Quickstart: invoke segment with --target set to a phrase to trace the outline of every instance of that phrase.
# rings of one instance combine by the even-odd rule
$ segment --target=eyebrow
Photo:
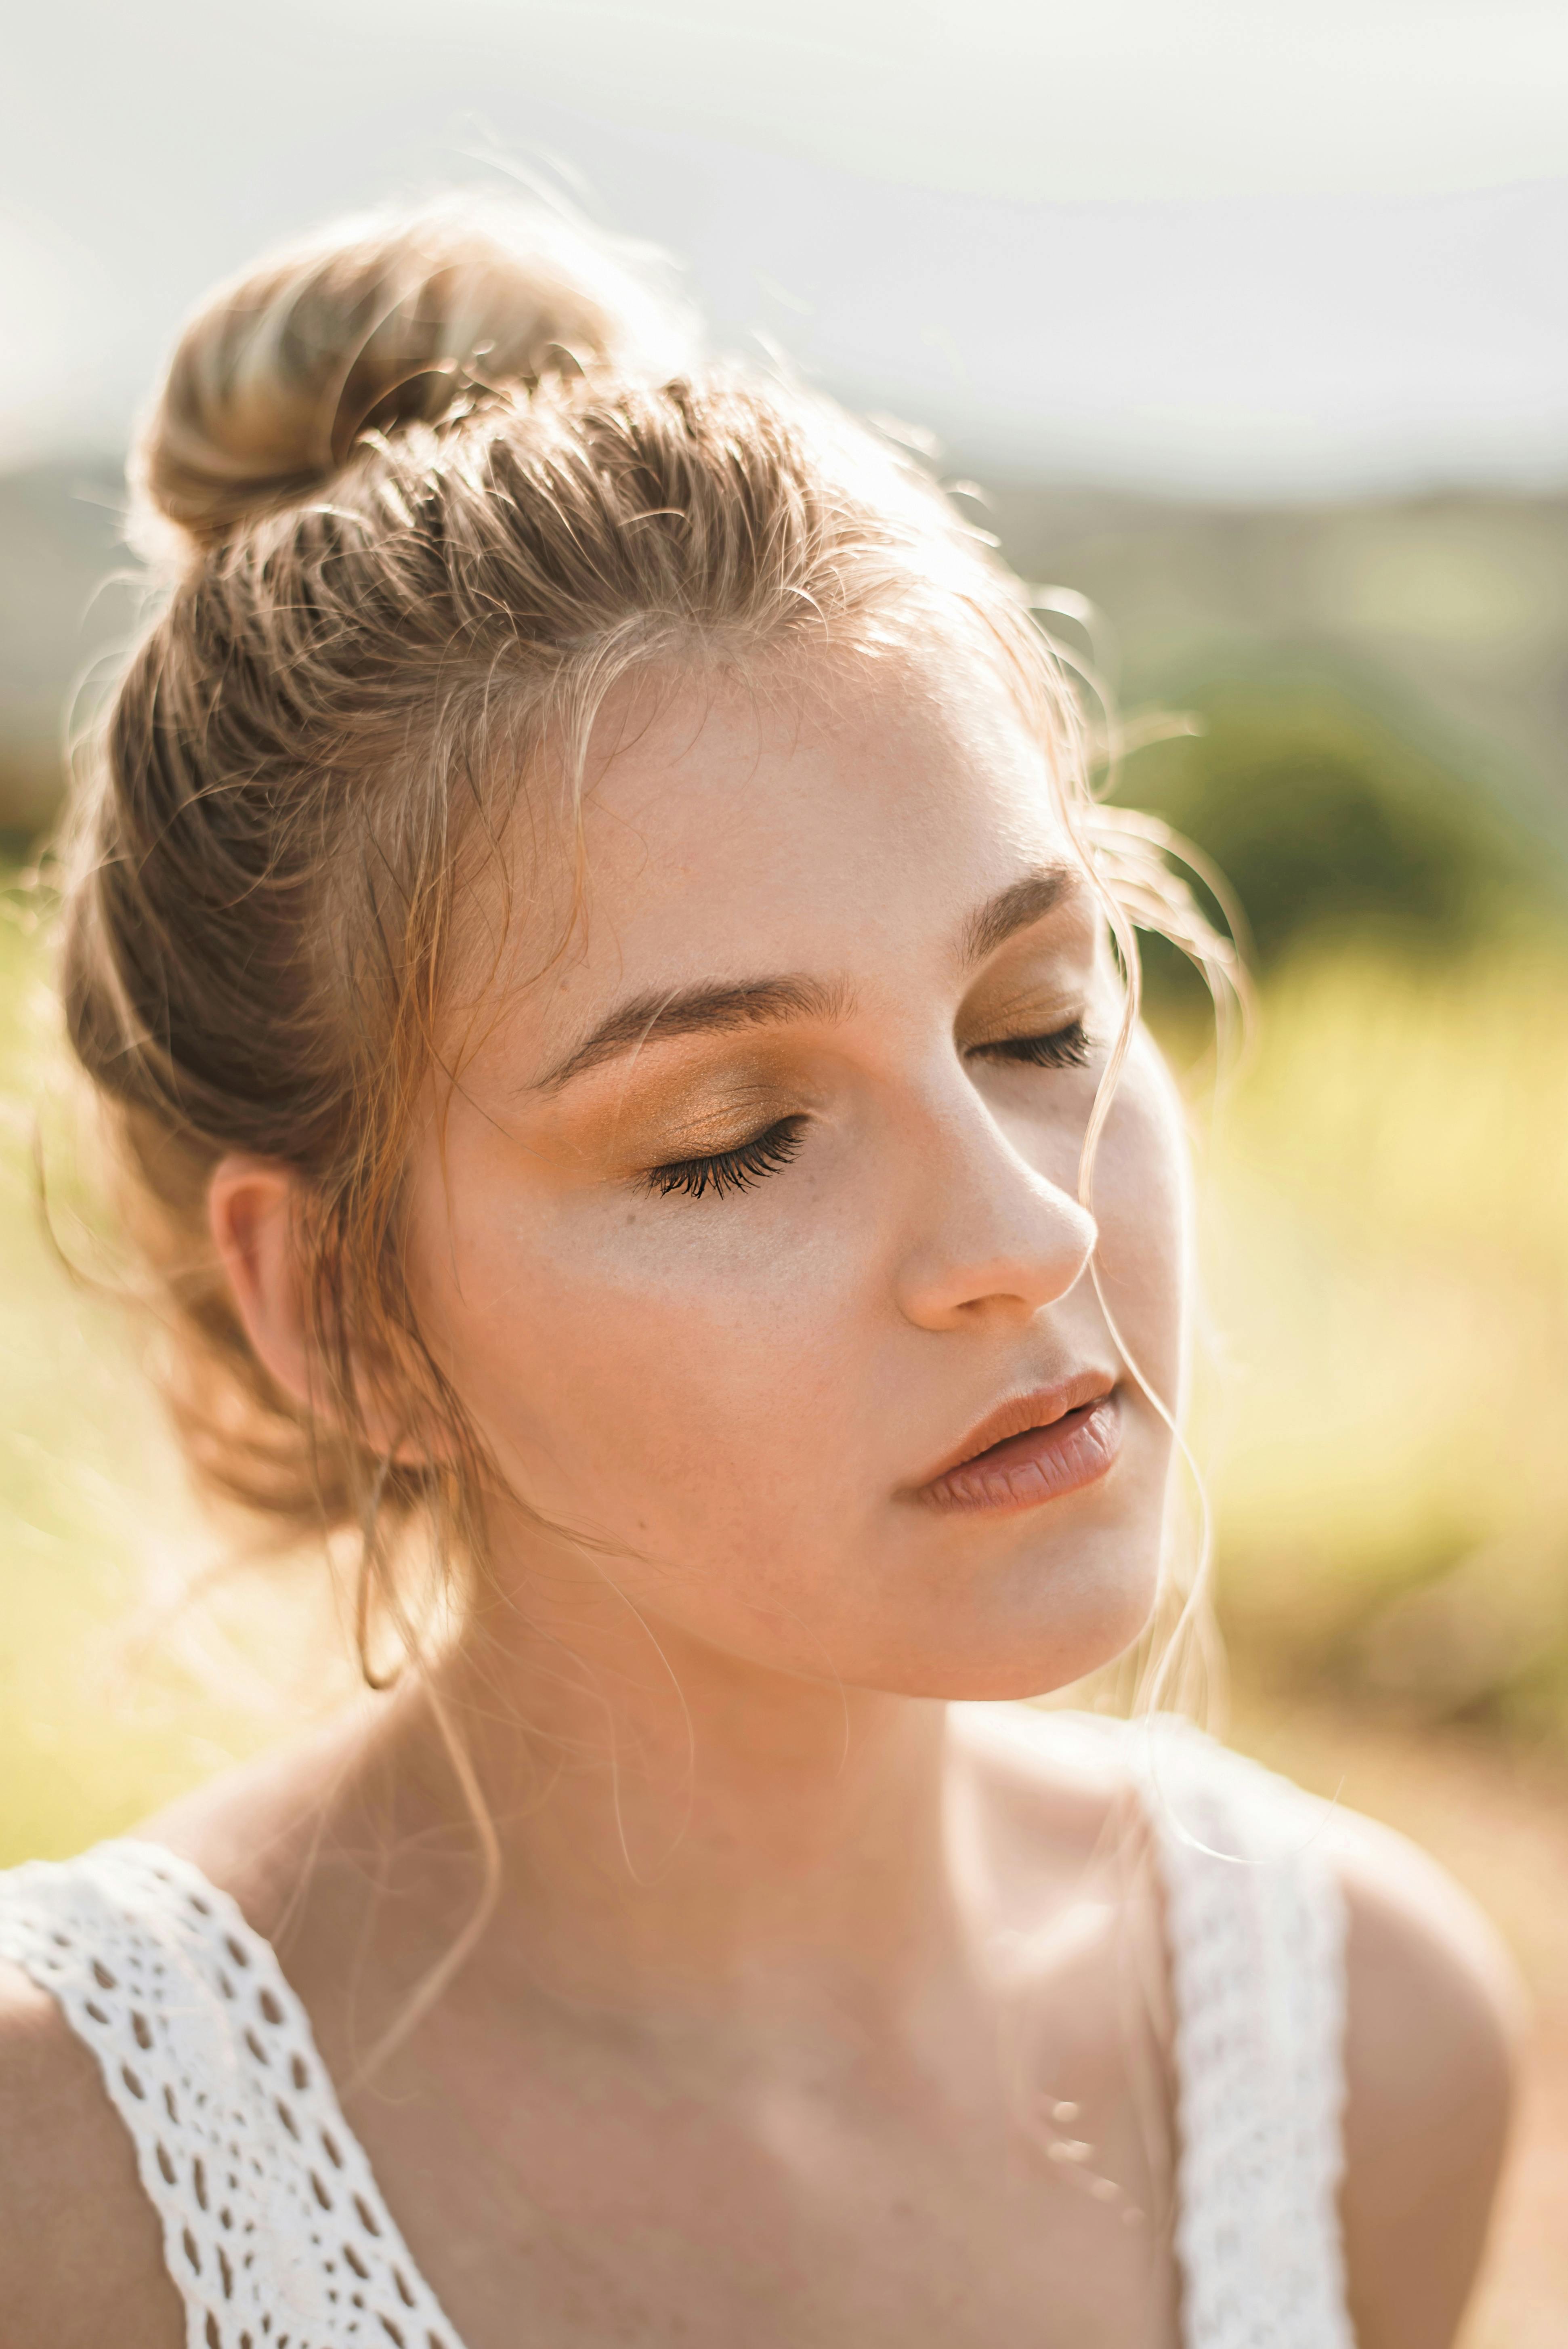
[[[588,1036],[535,1081],[532,1091],[557,1092],[577,1076],[649,1044],[686,1036],[810,1019],[830,1021],[845,1018],[851,1001],[848,987],[803,974],[786,974],[740,981],[699,984],[684,989],[645,992],[615,1008]],[[960,959],[966,968],[984,959],[1016,932],[1043,919],[1082,878],[1076,865],[1064,864],[1038,866],[995,895],[969,916],[961,934]]]
[[[1078,866],[1068,862],[1039,865],[995,895],[971,916],[964,929],[961,956],[966,968],[985,958],[1016,932],[1047,917],[1084,878]]]
[[[677,991],[649,992],[634,998],[612,1012],[587,1038],[536,1081],[535,1090],[554,1092],[579,1074],[649,1043],[683,1036],[810,1019],[830,1020],[842,1018],[849,1008],[849,989],[799,973],[738,982],[698,985]]]

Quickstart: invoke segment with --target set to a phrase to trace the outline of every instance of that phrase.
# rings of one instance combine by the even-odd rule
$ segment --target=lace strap
[[[1327,1807],[1176,1720],[1140,1725],[1140,1764],[1165,1889],[1174,2002],[1181,2145],[1177,2248],[1182,2271],[1185,2349],[1352,2349],[1336,2196],[1342,2168],[1344,1918],[1340,1887],[1323,1848]]]
[[[161,2220],[167,2262],[187,2308],[187,2349],[461,2349],[458,2337],[415,2268],[315,2052],[308,2021],[268,1944],[248,1926],[235,1903],[189,1865],[156,1846],[119,1839],[67,1863],[32,1862],[0,1877],[0,1952],[56,1997],[69,2023],[97,2056],[108,2093],[133,2138],[141,2181]]]

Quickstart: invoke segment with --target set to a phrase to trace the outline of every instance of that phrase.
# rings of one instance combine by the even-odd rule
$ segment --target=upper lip
[[[1116,1383],[1114,1376],[1101,1370],[1083,1370],[1050,1385],[1040,1385],[1005,1400],[975,1425],[941,1463],[915,1483],[914,1490],[923,1490],[996,1444],[1032,1429],[1047,1427],[1068,1413],[1109,1396]]]

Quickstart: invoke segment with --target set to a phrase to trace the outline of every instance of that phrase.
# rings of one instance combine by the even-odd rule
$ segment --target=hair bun
[[[630,250],[540,211],[459,199],[345,224],[279,254],[214,293],[186,326],[132,465],[138,501],[202,546],[219,541],[242,520],[302,499],[331,481],[365,430],[441,420],[480,387],[532,386],[546,373],[607,365],[660,378],[678,370],[691,340],[683,314],[627,262]]]

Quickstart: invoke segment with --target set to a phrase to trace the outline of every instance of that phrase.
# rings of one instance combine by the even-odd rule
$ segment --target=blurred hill
[[[1119,652],[1123,691],[1157,694],[1244,649],[1255,660],[1290,653],[1340,674],[1434,739],[1443,738],[1510,796],[1517,815],[1558,836],[1568,815],[1563,729],[1568,711],[1568,495],[1436,494],[1419,499],[1292,506],[1194,505],[1002,482],[986,485],[995,528],[1014,563],[1029,577],[1061,581],[1087,595],[1103,612]]]
[[[1452,947],[1563,901],[1568,871],[1568,498],[1463,495],[1312,507],[1203,506],[1003,483],[989,489],[987,521],[1026,577],[1062,585],[1089,599],[1088,648],[1129,716],[1154,708],[1191,713],[1199,731],[1140,752],[1128,763],[1120,796],[1164,814],[1215,859],[1242,901],[1264,968],[1305,934],[1333,930],[1410,947]]]
[[[131,607],[127,595],[106,585],[129,560],[118,535],[124,485],[116,467],[88,459],[78,464],[51,464],[0,474],[0,829],[17,842],[36,834],[49,823],[61,797],[67,697],[91,660],[108,653],[128,630]]]
[[[1449,944],[1543,891],[1559,899],[1568,883],[1568,496],[1436,495],[1419,500],[1309,507],[1206,505],[991,479],[977,513],[1026,577],[1071,588],[1094,605],[1091,654],[1129,711],[1157,706],[1194,711],[1202,731],[1140,754],[1128,771],[1123,795],[1163,812],[1215,857],[1237,887],[1267,963],[1308,928],[1371,923]],[[60,798],[65,709],[75,687],[128,636],[137,607],[118,533],[123,490],[115,466],[89,457],[0,474],[0,828],[20,842],[46,825]]]

